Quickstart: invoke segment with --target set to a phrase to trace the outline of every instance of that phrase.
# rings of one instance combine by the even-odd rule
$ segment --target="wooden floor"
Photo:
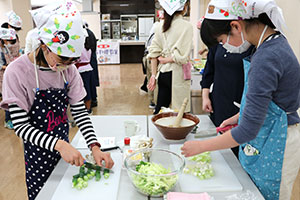
[[[149,103],[146,96],[139,95],[139,87],[143,81],[143,76],[141,66],[140,64],[126,64],[122,65],[107,65],[99,66],[100,77],[101,81],[101,86],[98,90],[98,107],[93,109],[93,115],[145,115],[153,113],[148,107]],[[26,200],[27,198],[25,184],[25,179],[24,162],[22,144],[21,140],[11,131],[3,127],[4,119],[4,112],[2,109],[0,112],[0,163],[0,200]],[[193,113],[197,114],[201,113],[201,99],[196,91],[192,99]],[[292,200],[300,200],[300,174],[299,172],[294,188]],[[71,128],[70,133],[70,138],[71,140],[78,129],[76,128]]]

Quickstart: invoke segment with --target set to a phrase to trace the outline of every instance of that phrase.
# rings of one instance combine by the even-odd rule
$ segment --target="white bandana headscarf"
[[[184,8],[184,6],[187,1],[188,0],[159,0],[160,5],[161,5],[166,12],[171,16],[175,13],[174,12],[178,11],[182,11]]]
[[[10,28],[0,28],[0,39],[7,40],[15,40],[16,38],[16,31],[14,29]]]
[[[8,17],[8,24],[15,27],[20,28],[21,28],[22,24],[22,20],[21,19],[15,12],[11,10],[12,11],[7,12],[6,14]]]
[[[209,19],[228,20],[240,20],[253,18],[257,18],[261,13],[266,13],[276,28],[283,34],[282,26],[286,26],[285,23],[281,8],[277,6],[276,2],[273,0],[211,0],[208,6],[206,13],[205,18]]]
[[[82,19],[79,10],[75,7],[74,2],[70,1],[63,1],[63,3],[58,3],[50,4],[46,6],[39,9],[30,11],[33,18],[37,26],[38,30],[37,34],[39,39],[45,43],[49,47],[51,51],[60,56],[71,57],[80,57],[82,51],[84,47],[85,36],[82,23]]]

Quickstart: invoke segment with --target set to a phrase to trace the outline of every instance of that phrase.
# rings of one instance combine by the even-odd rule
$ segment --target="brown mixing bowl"
[[[199,118],[194,115],[188,113],[184,113],[183,118],[185,118],[193,121],[195,124],[190,126],[180,127],[173,127],[163,126],[156,123],[155,124],[156,120],[166,117],[178,116],[176,115],[179,113],[171,112],[167,112],[163,113],[160,113],[153,116],[151,120],[152,120],[152,122],[156,127],[162,134],[164,137],[165,138],[171,140],[180,140],[185,138],[199,122],[200,121]]]

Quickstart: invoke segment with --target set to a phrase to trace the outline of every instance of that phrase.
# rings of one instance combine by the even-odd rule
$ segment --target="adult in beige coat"
[[[188,1],[180,1],[183,5],[175,10],[170,10],[170,6],[167,4],[171,4],[175,1],[165,0],[160,0],[160,2],[165,11],[165,19],[161,22],[156,30],[154,38],[149,49],[148,59],[151,59],[152,75],[149,82],[148,87],[151,91],[155,89],[158,81],[158,92],[157,103],[154,114],[158,113],[162,106],[167,107],[171,107],[172,109],[179,110],[185,97],[187,97],[190,103],[190,89],[191,81],[189,80],[184,80],[184,75],[182,65],[188,63],[190,54],[192,47],[192,40],[193,34],[192,25],[187,21],[183,19],[183,15],[187,12],[188,6]],[[171,95],[170,102],[166,102],[165,98],[167,98],[165,84],[160,84],[161,80],[160,79],[163,75],[168,73],[171,74],[170,86],[171,90],[169,94]],[[184,112],[190,112],[190,104],[189,102]]]

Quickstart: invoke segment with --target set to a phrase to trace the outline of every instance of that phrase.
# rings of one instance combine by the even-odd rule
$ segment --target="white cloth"
[[[21,28],[22,24],[22,20],[21,19],[15,12],[11,10],[12,11],[7,12],[6,14],[8,17],[8,24],[15,27],[20,28]]]
[[[12,40],[16,39],[16,31],[14,29],[10,28],[0,28],[0,38],[4,40]]]
[[[74,2],[69,0],[70,1],[64,1],[61,3],[56,2],[35,10],[30,11],[34,21],[39,31],[38,33],[39,39],[43,41],[48,47],[51,51],[60,56],[71,57],[80,57],[82,51],[84,47],[85,36],[83,27],[82,23],[82,19],[79,10],[75,6]]]
[[[37,37],[35,36],[38,35],[38,29],[36,28],[34,29],[33,29],[29,31],[28,32],[26,36],[25,53],[26,54],[27,54],[34,50],[38,48],[40,44],[40,39],[39,41]]]
[[[160,5],[161,5],[166,12],[171,16],[172,16],[174,12],[178,11],[182,11],[187,0],[159,0]]]
[[[294,183],[298,173],[300,169],[300,147],[299,149],[300,142],[300,125],[298,124],[294,125],[288,126],[288,128],[286,144],[282,169],[282,175],[280,187],[280,193],[279,200],[287,200],[291,198],[291,195]]]
[[[261,13],[266,13],[276,28],[283,34],[282,26],[286,26],[284,18],[282,12],[281,8],[276,4],[275,0],[211,0],[208,6],[206,13],[205,18],[209,19],[230,20],[257,18]]]

